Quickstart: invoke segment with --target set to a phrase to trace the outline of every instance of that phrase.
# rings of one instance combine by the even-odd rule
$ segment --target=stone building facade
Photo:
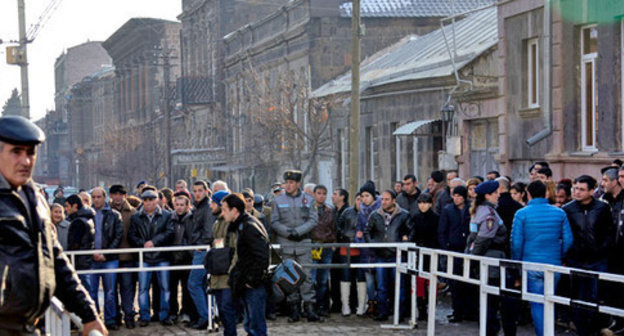
[[[331,144],[319,141],[320,148],[313,146],[308,131],[311,126],[310,113],[326,113],[325,107],[321,106],[319,111],[312,111],[309,93],[348,70],[351,64],[351,18],[343,0],[296,0],[278,9],[267,17],[247,25],[225,36],[225,113],[229,119],[229,127],[232,131],[227,142],[227,152],[232,154],[228,161],[228,182],[235,187],[265,188],[281,177],[281,171],[287,168],[300,168],[307,172],[307,179],[325,184],[330,188],[337,183],[333,179]],[[362,11],[362,22],[366,28],[362,43],[362,58],[366,57],[396,42],[408,34],[424,34],[439,27],[439,17],[447,14],[414,12],[399,14],[395,11],[376,13],[373,6]],[[288,124],[296,129],[291,133],[307,134],[307,141],[302,141],[306,136],[294,134],[290,140],[278,140],[272,149],[258,145],[260,139],[253,134],[263,133],[254,130],[254,119],[259,115],[258,110],[270,109],[290,114]],[[288,138],[283,134],[269,134],[275,139]],[[289,154],[288,148],[292,149],[291,141],[300,145]],[[264,90],[261,86],[280,89],[276,92]],[[331,139],[328,133],[320,133],[315,136]],[[292,155],[301,155],[301,159],[293,160]],[[269,104],[271,100],[278,103]]]
[[[165,104],[169,105],[172,123],[170,129],[176,129],[175,123],[177,111],[173,109],[175,98],[175,79],[180,76],[180,32],[181,26],[179,22],[148,18],[133,18],[128,21],[107,39],[103,45],[112,58],[115,67],[114,100],[113,113],[109,116],[108,129],[103,130],[104,135],[103,139],[111,161],[110,180],[131,185],[142,178],[158,186],[165,185],[165,159],[166,155],[164,139],[165,121],[164,116]],[[169,58],[169,83],[165,83],[165,57]],[[175,142],[173,133],[171,143]]]
[[[623,39],[624,25],[622,18],[624,11],[624,2],[594,2],[590,0],[517,0],[500,5],[498,17],[501,78],[499,110],[507,112],[502,116],[499,130],[501,150],[499,161],[503,172],[526,180],[531,162],[538,159],[545,159],[551,163],[554,179],[589,174],[598,177],[600,168],[607,165],[616,158],[624,157],[624,111],[622,103],[624,94],[622,59],[624,47]],[[531,145],[526,142],[535,140]]]
[[[178,17],[182,24],[180,41],[181,45],[181,76],[178,80],[177,109],[183,112],[177,117],[176,124],[184,136],[175,138],[173,154],[173,170],[176,178],[207,179],[225,179],[225,172],[223,167],[226,163],[226,129],[222,127],[224,123],[223,112],[225,97],[223,79],[223,55],[224,45],[222,37],[228,33],[246,24],[269,14],[287,0],[278,0],[260,1],[254,0],[238,1],[216,0],[183,0],[182,5],[182,12]]]
[[[47,152],[51,154],[45,161],[45,170],[48,178],[57,184],[69,185],[73,182],[71,176],[73,162],[71,148],[69,144],[69,133],[67,109],[71,96],[70,92],[73,86],[79,82],[85,77],[100,71],[103,66],[109,66],[112,62],[111,58],[103,47],[101,42],[91,41],[69,48],[56,59],[54,68],[55,78],[55,111],[49,111],[46,116]]]

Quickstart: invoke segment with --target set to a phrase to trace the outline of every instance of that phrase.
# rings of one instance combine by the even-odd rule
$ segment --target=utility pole
[[[171,112],[170,103],[170,74],[171,66],[170,61],[171,57],[167,39],[165,37],[164,41],[164,45],[161,57],[162,57],[163,61],[164,93],[163,92],[164,102],[163,110],[164,112],[164,132],[165,154],[164,180],[166,187],[171,187],[172,177],[171,152],[171,145],[170,116]]]
[[[22,62],[19,63],[21,74],[21,80],[22,88],[21,92],[22,114],[25,118],[30,119],[29,100],[28,68],[27,53],[27,43],[29,42],[26,35],[25,20],[25,7],[24,0],[18,0],[18,10],[19,32],[19,47],[22,59]]]
[[[351,196],[351,203],[354,204],[355,196],[358,190],[359,176],[359,164],[360,152],[359,148],[360,128],[360,39],[361,35],[360,14],[360,0],[352,0],[352,71],[350,123],[350,141],[349,170],[349,192]]]

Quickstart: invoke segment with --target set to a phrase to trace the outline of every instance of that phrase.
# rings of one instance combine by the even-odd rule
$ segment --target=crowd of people
[[[420,246],[476,255],[569,266],[592,271],[623,273],[624,265],[618,255],[624,248],[621,229],[624,171],[616,160],[612,165],[603,169],[600,184],[589,174],[554,182],[547,162],[537,162],[531,167],[529,184],[517,182],[495,171],[463,180],[455,172],[433,171],[422,192],[414,175],[407,175],[390,190],[378,191],[371,180],[364,183],[350,205],[348,191],[340,187],[331,192],[331,202],[327,199],[329,192],[325,186],[309,183],[302,186],[303,176],[300,171],[285,171],[282,182],[274,183],[266,199],[249,188],[233,194],[225,182],[195,181],[189,191],[185,180],[176,181],[175,191],[167,188],[159,190],[141,180],[136,187],[136,196],[130,196],[123,185],[112,185],[108,192],[100,187],[65,198],[59,189],[50,208],[60,243],[68,250],[207,245],[215,249],[231,248],[230,267],[213,275],[202,268],[189,271],[162,271],[138,273],[139,326],[146,326],[153,320],[166,325],[183,322],[196,329],[206,329],[208,322],[207,292],[215,296],[225,335],[236,335],[236,323],[244,319],[246,330],[253,335],[266,333],[266,320],[285,314],[293,324],[303,317],[310,322],[321,322],[332,313],[387,320],[393,312],[395,270],[390,268],[304,268],[305,282],[282,303],[273,301],[268,281],[269,243],[281,245],[273,263],[290,258],[301,264],[382,263],[395,261],[396,255],[392,248],[311,248],[306,243],[412,242]],[[105,296],[104,319],[108,329],[118,329],[122,320],[127,328],[135,328],[135,302],[137,279],[135,273],[80,275],[83,284],[95,300],[101,278]],[[497,335],[501,328],[505,335],[515,335],[524,307],[518,299],[488,295],[487,335]],[[458,281],[444,280],[438,286],[439,291],[450,288],[453,312],[447,319],[453,323],[478,319],[478,288]],[[622,332],[623,320],[608,318],[580,308],[565,309],[558,306],[557,318],[572,322],[579,335],[593,335],[600,331]],[[557,274],[558,292],[580,300],[618,305],[601,290],[621,290],[615,286],[608,287],[589,277],[563,277]],[[143,267],[178,265],[201,265],[206,257],[206,250],[173,252],[144,252]],[[76,256],[76,269],[112,269],[137,265],[136,253]],[[419,277],[416,282],[418,318],[427,319],[427,282]],[[536,335],[543,335],[543,305],[531,302],[530,309]],[[528,272],[528,291],[536,293],[544,292],[544,274],[537,272]],[[412,291],[406,278],[402,279],[399,308],[401,320],[410,314],[405,295]],[[520,289],[520,274],[512,270],[506,273],[507,288]],[[489,281],[497,286],[500,282],[500,270],[489,269]],[[461,275],[463,261],[455,259],[453,271]],[[425,269],[431,267],[425,258]],[[178,289],[183,300],[178,302]]]

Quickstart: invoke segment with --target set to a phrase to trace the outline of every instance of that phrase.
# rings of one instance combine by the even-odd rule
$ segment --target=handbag
[[[207,253],[203,261],[204,267],[207,273],[213,275],[227,275],[230,268],[234,253],[234,248],[228,246],[230,238],[230,233],[228,230],[225,240],[223,248],[211,248]]]

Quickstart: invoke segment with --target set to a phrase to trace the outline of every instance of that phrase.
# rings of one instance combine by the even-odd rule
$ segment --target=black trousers
[[[170,271],[170,304],[169,315],[177,315],[188,314],[192,321],[197,319],[197,314],[195,306],[191,296],[190,295],[187,287],[187,283],[190,271],[187,270]],[[178,301],[179,291],[178,293],[179,285],[181,285],[182,291],[182,296],[181,309]]]

